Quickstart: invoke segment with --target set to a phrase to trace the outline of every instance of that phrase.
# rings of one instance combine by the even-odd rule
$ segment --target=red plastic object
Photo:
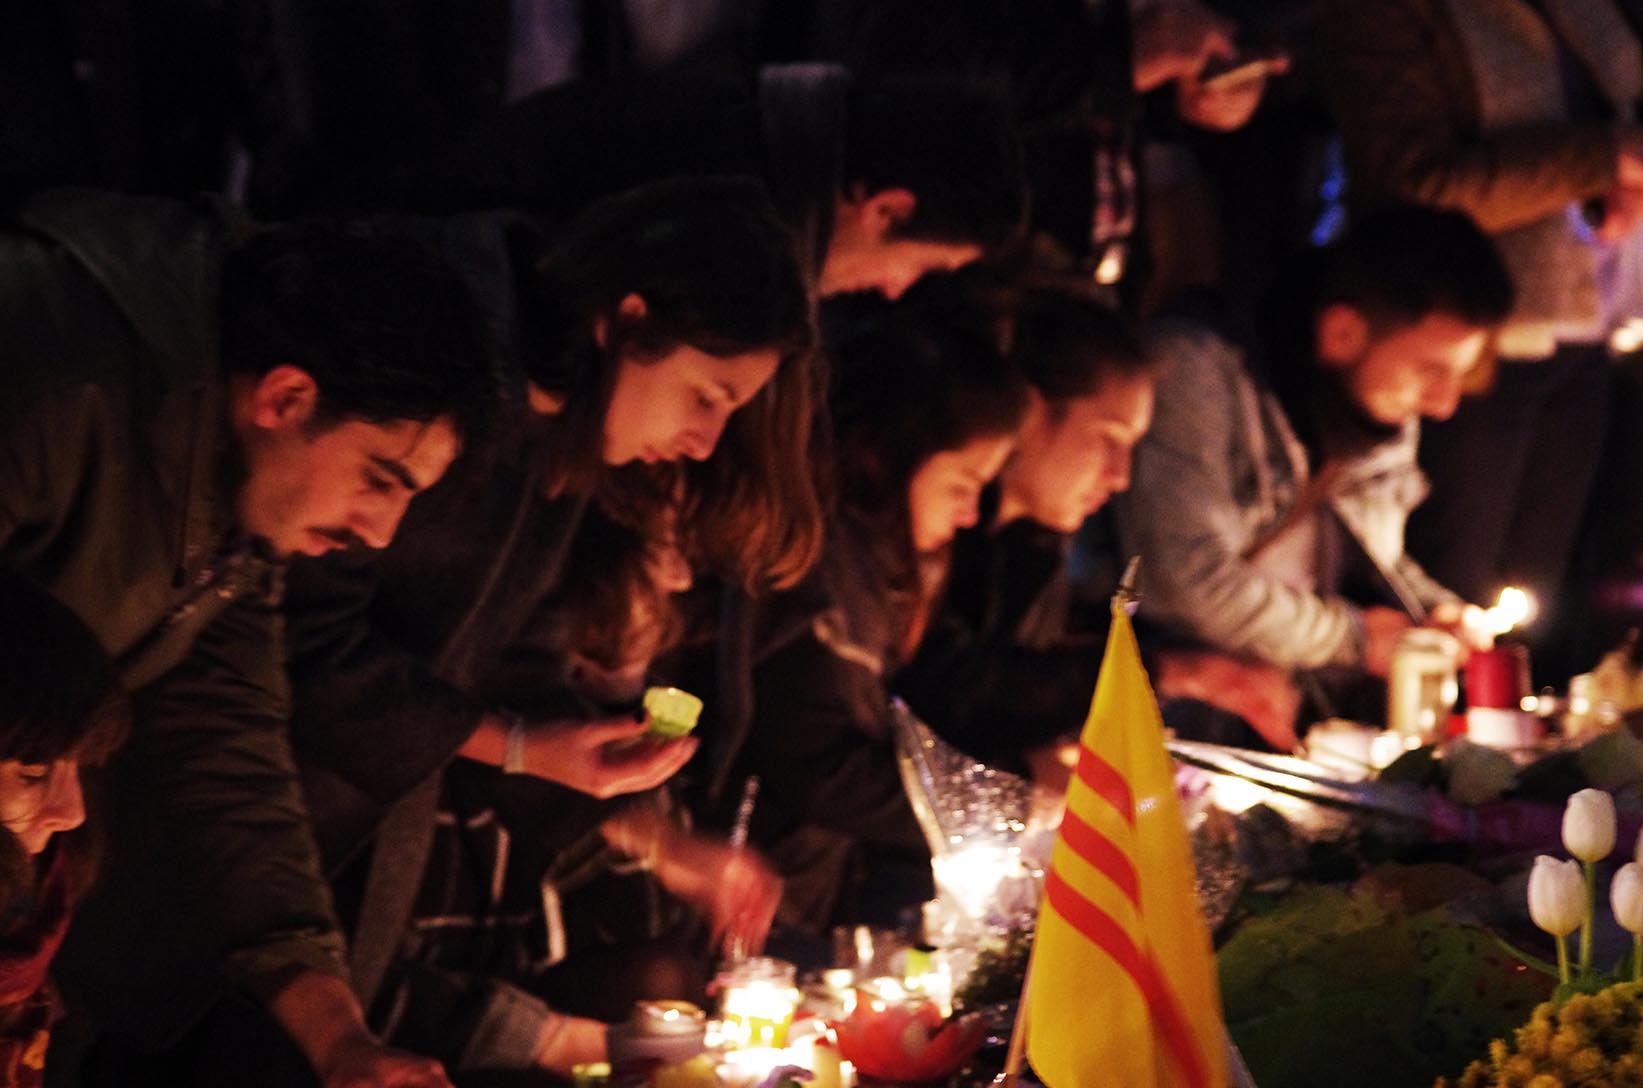
[[[879,1000],[867,993],[860,992],[852,1015],[835,1025],[840,1053],[862,1074],[882,1080],[906,1083],[920,1083],[942,1080],[957,1072],[973,1055],[987,1036],[988,1024],[985,1015],[976,1011],[944,1022],[939,1010],[931,1001],[901,1002]]]
[[[1518,709],[1523,697],[1529,694],[1529,665],[1526,647],[1520,644],[1501,643],[1486,651],[1475,651],[1469,656],[1465,668],[1467,706],[1503,709]]]

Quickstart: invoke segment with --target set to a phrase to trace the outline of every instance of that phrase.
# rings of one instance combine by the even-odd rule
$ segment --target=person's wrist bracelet
[[[504,710],[501,714],[507,726],[501,769],[508,774],[523,774],[526,770],[525,762],[526,752],[526,733],[524,719],[518,714]]]

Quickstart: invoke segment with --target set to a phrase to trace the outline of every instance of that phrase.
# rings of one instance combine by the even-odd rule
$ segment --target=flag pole
[[[1024,1062],[1026,1041],[1026,1030],[1028,1018],[1028,994],[1032,968],[1031,956],[1024,974],[1023,983],[1008,1047],[1003,1073],[997,1082],[1000,1088],[1016,1088],[1017,1081]]]
[[[1015,1088],[1024,1063],[1026,1042],[1026,1032],[1029,1016],[1029,991],[1034,956],[1030,955],[1025,972],[1003,1071],[995,1083],[1001,1088]],[[1141,557],[1137,555],[1130,558],[1113,596],[1114,605],[1125,609],[1126,613],[1133,616],[1141,598],[1136,586]],[[1036,932],[1034,936],[1036,955]]]

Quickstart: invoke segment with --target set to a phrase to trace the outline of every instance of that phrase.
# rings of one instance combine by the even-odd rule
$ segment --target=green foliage
[[[1385,878],[1354,890],[1300,885],[1267,915],[1248,920],[1225,944],[1217,957],[1227,1024],[1261,1088],[1368,1088],[1428,1084],[1438,1075],[1457,1071],[1549,994],[1552,982],[1514,962],[1486,931],[1456,919],[1445,907],[1421,905],[1442,897],[1422,887],[1422,895],[1397,894]],[[1406,888],[1432,882],[1427,866],[1394,867]]]
[[[963,986],[954,995],[953,1000],[956,1011],[980,1009],[1016,1002],[1020,996],[1035,929],[1030,923],[1010,932],[1006,938],[983,946],[978,952],[975,966]]]
[[[1607,1088],[1643,1088],[1643,985],[1626,982],[1608,987],[1594,995],[1574,994],[1560,1007],[1550,1000],[1535,1008],[1527,1023],[1514,1030],[1510,1044],[1504,1037],[1488,1044],[1489,1059],[1474,1061],[1456,1083],[1457,1088],[1572,1088],[1601,1085]],[[1447,1088],[1449,1081],[1438,1081],[1440,1088]]]

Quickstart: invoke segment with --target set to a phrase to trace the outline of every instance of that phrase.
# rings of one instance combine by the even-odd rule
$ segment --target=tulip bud
[[[1616,820],[1613,799],[1607,792],[1594,789],[1584,789],[1571,796],[1566,808],[1562,825],[1563,842],[1570,854],[1584,862],[1596,862],[1607,857],[1614,847],[1616,835]]]
[[[1536,925],[1555,936],[1562,938],[1581,926],[1586,914],[1586,899],[1583,873],[1580,863],[1574,860],[1564,861],[1543,855],[1537,857],[1530,875],[1528,894],[1530,913]]]
[[[1634,862],[1622,865],[1616,872],[1611,883],[1611,904],[1616,920],[1624,929],[1634,934],[1643,934],[1643,865]]]

